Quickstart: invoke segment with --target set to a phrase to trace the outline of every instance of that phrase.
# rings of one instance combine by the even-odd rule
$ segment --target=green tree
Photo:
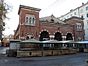
[[[8,6],[4,1],[5,0],[0,0],[0,39],[2,39],[2,31],[4,31],[5,22],[3,22],[6,17],[7,19],[6,15],[8,11],[9,7]]]

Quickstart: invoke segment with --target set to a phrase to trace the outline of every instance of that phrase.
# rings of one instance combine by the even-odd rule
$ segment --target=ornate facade
[[[21,5],[20,5],[18,13],[19,15],[19,24],[16,31],[15,30],[14,38],[17,39],[26,39],[33,38],[37,39],[41,41],[44,40],[48,40],[53,39],[61,41],[64,40],[76,40],[74,41],[80,40],[84,40],[84,35],[85,35],[84,31],[83,27],[84,28],[83,20],[80,18],[76,17],[72,17],[64,21],[61,21],[53,15],[45,17],[39,18],[39,11],[42,9],[27,6]]]

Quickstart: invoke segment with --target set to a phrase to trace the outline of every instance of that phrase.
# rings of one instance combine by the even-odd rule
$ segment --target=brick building
[[[61,21],[53,15],[45,17],[39,18],[39,11],[42,9],[27,6],[21,5],[20,5],[18,13],[19,15],[19,24],[16,31],[15,30],[14,38],[17,39],[26,39],[33,38],[43,41],[41,40],[46,40],[55,39],[60,41],[63,40],[76,40],[74,41],[79,40],[84,40],[84,31],[83,26],[84,28],[83,20],[80,18],[76,17],[72,17],[64,21]]]

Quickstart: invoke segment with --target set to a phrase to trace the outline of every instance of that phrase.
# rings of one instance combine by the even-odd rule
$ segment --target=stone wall
[[[73,54],[78,52],[74,49],[63,49],[61,50],[37,50],[33,51],[35,50],[31,51],[17,51],[17,57],[31,57],[34,56],[32,57],[37,56],[56,56],[60,55]]]

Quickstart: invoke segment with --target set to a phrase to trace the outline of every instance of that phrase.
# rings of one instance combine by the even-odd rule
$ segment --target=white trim
[[[73,42],[75,40],[73,35]]]
[[[41,34],[41,32],[38,33]]]
[[[47,29],[43,29],[42,31],[41,29],[40,35],[41,33],[41,32],[45,31],[49,33],[50,34],[48,30]]]
[[[35,16],[34,15],[26,14],[25,15],[25,25],[35,26],[35,21],[36,23],[35,19]]]
[[[40,38],[40,33],[38,37]]]
[[[54,35],[51,35],[48,37],[53,38],[54,38]]]
[[[61,31],[57,31],[53,34],[56,35],[54,34],[58,32],[61,33],[62,36],[62,32]]]
[[[43,31],[47,31],[45,28]]]
[[[64,35],[62,35],[62,40],[66,40],[66,36]]]
[[[71,33],[73,37],[73,34],[72,32],[67,32],[66,35],[69,33]]]
[[[55,36],[55,33],[54,34]]]
[[[63,36],[63,33],[60,34]]]
[[[50,33],[49,34],[50,36]]]

